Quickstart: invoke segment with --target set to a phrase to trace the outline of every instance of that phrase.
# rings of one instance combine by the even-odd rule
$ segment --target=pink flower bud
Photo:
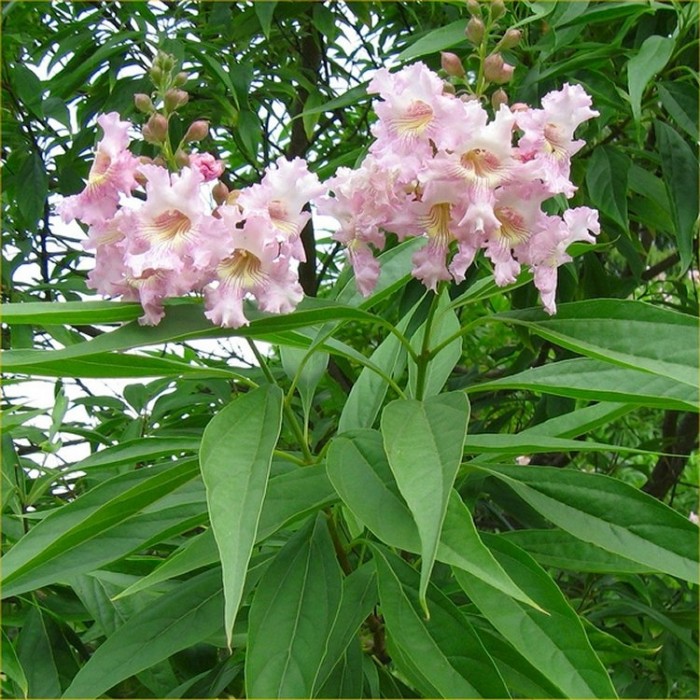
[[[467,0],[467,8],[469,12],[473,17],[477,17],[481,15],[481,11],[480,6],[478,0]]]
[[[505,5],[503,0],[491,0],[490,11],[492,20],[496,20],[505,14]]]
[[[165,93],[164,100],[165,107],[168,112],[173,112],[188,102],[189,98],[188,93],[180,89],[172,88]]]
[[[484,64],[484,75],[489,82],[502,83],[508,82],[512,77],[514,69],[512,65],[505,63],[500,53],[493,53],[486,57]]]
[[[516,46],[520,43],[522,36],[522,32],[517,29],[511,28],[507,30],[498,44],[498,49],[508,49],[512,48]]]
[[[449,52],[441,52],[441,66],[449,76],[458,77],[462,77],[465,75],[465,71],[459,57],[453,53]]]
[[[202,141],[208,134],[209,125],[207,121],[203,120],[197,120],[190,125],[184,137],[186,143]]]
[[[222,205],[226,202],[229,192],[228,188],[223,182],[219,182],[212,188],[212,196],[217,205]]]
[[[143,128],[142,132],[145,140],[149,143],[157,145],[161,144],[166,140],[168,132],[168,124],[166,118],[162,115],[158,113],[154,113]]]
[[[466,28],[465,33],[470,42],[476,45],[480,44],[484,35],[485,26],[482,20],[477,17],[472,17],[469,21]]]
[[[456,91],[455,86],[450,83],[445,81],[444,83],[443,81],[443,94],[448,94],[455,95]]]
[[[508,105],[508,97],[506,92],[501,88],[497,89],[491,97],[491,103],[495,111],[498,111],[501,105]]]
[[[138,93],[134,95],[134,102],[136,107],[140,112],[148,114],[152,113],[155,109],[155,108],[151,99],[148,95],[142,93]]]
[[[184,85],[187,81],[189,76],[186,72],[179,72],[174,76],[173,82],[175,86],[180,86]]]
[[[178,149],[174,155],[175,163],[181,168],[190,165],[190,158],[188,154],[182,149]]]

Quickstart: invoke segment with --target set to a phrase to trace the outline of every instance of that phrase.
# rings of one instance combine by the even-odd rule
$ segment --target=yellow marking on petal
[[[262,270],[262,264],[259,258],[247,250],[241,249],[236,249],[232,255],[222,261],[218,266],[217,271],[220,279],[223,284],[235,286],[240,288],[249,289],[259,284],[264,283],[267,279],[266,275]]]
[[[568,158],[568,152],[566,147],[568,140],[562,133],[561,127],[553,123],[547,123],[544,128],[545,148],[550,153],[557,159],[561,159]]]
[[[167,210],[153,219],[151,223],[143,227],[144,233],[148,236],[154,238],[159,242],[167,244],[173,243],[187,237],[190,232],[192,225],[191,220],[184,214],[178,210]]]
[[[395,117],[391,120],[394,128],[399,136],[421,136],[433,120],[434,114],[432,107],[428,104],[420,100],[416,100],[411,103],[406,111],[400,116]]]
[[[451,232],[449,228],[451,207],[450,203],[440,203],[432,206],[428,214],[421,218],[420,224],[425,227],[428,238],[442,246],[448,246],[452,238]]]
[[[501,245],[509,248],[519,244],[525,243],[530,237],[530,232],[526,225],[522,216],[515,210],[510,207],[505,206],[500,208],[496,208],[494,212],[501,225],[496,234]]]
[[[474,148],[464,153],[460,158],[460,164],[463,170],[463,174],[470,180],[483,180],[490,187],[496,187],[501,181],[505,170],[499,158],[493,152],[480,148]]]
[[[298,223],[292,219],[284,202],[280,200],[271,200],[268,205],[268,211],[271,221],[276,228],[288,235],[294,235],[298,233]]]

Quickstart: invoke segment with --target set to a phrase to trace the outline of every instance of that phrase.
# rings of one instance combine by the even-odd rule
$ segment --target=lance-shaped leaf
[[[698,552],[698,527],[663,503],[623,482],[603,475],[584,473],[572,470],[543,467],[490,466],[480,468],[501,480],[551,522],[578,538],[638,563],[695,583],[699,583]]]
[[[249,618],[249,632],[245,674],[247,697],[279,698],[311,697],[314,682],[326,651],[330,635],[341,604],[342,581],[332,542],[323,516],[318,516],[297,532],[278,553],[261,579],[252,603]]]
[[[247,568],[255,541],[267,485],[273,453],[281,430],[283,394],[279,387],[268,385],[239,397],[217,414],[205,429],[200,450],[200,465],[206,489],[210,520],[221,558],[224,584],[226,636],[230,645],[234,622],[240,604]]]
[[[174,592],[162,596],[153,604],[132,617],[114,632],[95,652],[74,678],[63,697],[74,698],[99,697],[119,682],[148,668],[179,651],[196,644],[209,637],[220,629],[222,609],[221,583],[218,570],[209,570],[179,585]]]
[[[327,467],[330,480],[345,504],[381,541],[390,546],[412,552],[420,552],[421,544],[416,525],[405,502],[399,493],[382,445],[380,433],[370,430],[362,430],[334,439],[328,453]],[[467,570],[509,595],[530,605],[536,605],[505,572],[481,540],[468,510],[454,489],[450,496],[436,556],[438,560]]]
[[[451,490],[461,462],[469,415],[469,404],[465,394],[460,391],[430,397],[424,400],[398,400],[391,403],[384,409],[381,420],[381,427],[386,454],[398,487],[414,518],[420,538],[422,561],[419,598],[428,615],[425,597],[430,574],[434,565]]]
[[[696,387],[698,383],[697,359],[698,355],[698,318],[639,301],[612,299],[593,300],[560,305],[556,316],[548,316],[540,310],[530,309],[505,313],[495,317],[507,322],[525,326],[533,332],[575,352],[623,366],[644,371]]]
[[[615,690],[602,664],[591,647],[580,620],[552,579],[524,552],[514,545],[496,536],[488,535],[485,539],[503,567],[514,577],[548,614],[523,606],[482,581],[459,569],[454,569],[456,579],[474,603],[488,620],[524,658],[531,662],[543,675],[561,689],[566,697],[596,697],[607,698],[616,697]]]
[[[425,697],[448,698],[484,697],[507,698],[509,694],[495,664],[484,648],[477,634],[464,615],[443,593],[433,586],[428,587],[432,619],[425,620],[415,602],[419,579],[418,574],[396,556],[378,547],[375,552],[381,610],[386,622],[388,650],[394,662],[403,674]]]

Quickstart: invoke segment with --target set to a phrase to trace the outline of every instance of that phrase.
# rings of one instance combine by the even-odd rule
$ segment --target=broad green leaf
[[[400,495],[385,454],[379,433],[371,430],[359,430],[333,440],[328,452],[327,467],[331,482],[347,507],[386,545],[411,552],[421,552],[421,544],[416,525],[406,504]],[[453,491],[450,496],[436,556],[439,561],[462,568],[485,580],[505,593],[531,605],[535,604],[505,573],[481,540],[468,510],[457,493]]]
[[[180,463],[130,472],[113,478],[97,486],[79,498],[51,512],[28,532],[4,557],[2,596],[6,597],[37,588],[77,573],[97,567],[144,545],[152,534],[193,527],[188,518],[199,519],[200,505],[186,506],[186,518],[180,504],[173,504],[173,513],[147,512],[147,507],[160,501],[167,507],[167,495],[191,481],[198,474],[196,461],[185,461]],[[130,518],[139,514],[141,524],[134,526]],[[115,540],[108,546],[104,546],[107,539],[119,540],[119,549]],[[151,528],[146,531],[144,520],[151,521]]]
[[[266,2],[255,3],[254,6],[255,13],[260,23],[261,28],[266,39],[269,39],[270,32],[274,13],[277,2],[271,1]]]
[[[571,570],[577,572],[609,573],[648,573],[653,571],[652,567],[642,565],[579,539],[564,531],[557,529],[547,530],[520,530],[503,533],[502,536],[524,549],[542,565]]]
[[[48,189],[48,179],[45,166],[41,156],[35,152],[30,152],[18,174],[18,178],[22,185],[22,195],[19,199],[18,204],[20,213],[24,217],[27,227],[33,228],[39,220],[43,217]]]
[[[531,663],[568,697],[595,698],[616,698],[615,690],[602,664],[592,649],[580,620],[552,579],[524,552],[514,545],[497,536],[487,535],[485,540],[504,568],[547,613],[523,606],[475,577],[459,569],[453,569],[457,581],[485,617],[525,659]]]
[[[47,628],[47,623],[39,607],[31,606],[27,613],[21,630],[16,643],[16,656],[26,676],[27,692],[28,697],[37,698],[57,698],[61,696],[61,686],[59,676],[58,660],[56,659],[55,648]],[[3,656],[3,666],[6,661]]]
[[[466,387],[468,393],[506,389],[525,389],[554,395],[598,401],[623,401],[633,405],[641,405],[678,410],[699,411],[697,391],[686,384],[643,371],[619,367],[596,360],[580,358],[562,361],[527,370],[511,376]]]
[[[180,651],[205,640],[220,629],[223,609],[220,573],[215,568],[180,584],[174,592],[162,596],[151,605],[132,617],[120,627],[99,647],[77,674],[63,696],[71,698],[99,697],[119,682],[144,670]]]
[[[697,138],[698,132],[698,87],[696,82],[690,81],[684,83],[667,82],[659,83],[657,87],[659,96],[663,106],[678,125],[694,142]]]
[[[162,457],[195,452],[199,449],[200,441],[195,438],[179,438],[175,437],[163,438],[151,437],[124,441],[120,444],[105,448],[74,464],[72,468],[76,471],[91,470],[126,465],[134,465],[141,462],[147,462]]]
[[[590,24],[606,22],[623,17],[636,16],[640,17],[645,14],[654,12],[654,8],[645,3],[631,2],[627,0],[620,2],[592,3],[584,14],[578,15],[568,21],[567,26],[571,26],[579,24]]]
[[[355,639],[347,646],[340,659],[330,672],[325,682],[314,696],[322,698],[359,698],[363,696],[363,685],[364,681],[363,662],[366,657],[360,645],[359,640]]]
[[[221,557],[224,585],[225,609],[225,630],[230,644],[235,619],[240,603],[248,565],[257,534],[273,453],[281,430],[283,394],[279,387],[269,385],[240,396],[216,415],[205,429],[200,450],[200,465],[207,493],[207,501],[211,524]]]
[[[431,618],[427,621],[415,603],[419,586],[419,575],[398,557],[376,547],[374,551],[381,608],[386,624],[388,650],[399,670],[425,697],[446,698],[488,697],[501,698],[510,696],[493,661],[485,650],[478,636],[466,618],[448,598],[434,586],[429,587]]]
[[[672,38],[656,35],[651,35],[644,40],[638,52],[627,62],[627,78],[630,98],[634,120],[638,122],[641,117],[641,103],[645,88],[654,76],[666,66],[672,54],[675,42]]]
[[[2,671],[10,680],[14,682],[19,689],[22,697],[26,698],[28,695],[28,682],[23,668],[11,641],[3,628],[2,633],[2,645],[1,649],[2,657]]]
[[[469,404],[464,393],[456,392],[429,397],[424,400],[396,400],[385,407],[381,419],[381,429],[387,457],[398,487],[415,520],[421,543],[422,556],[420,598],[421,604],[425,607],[425,596],[430,575],[434,564],[451,489],[461,462],[469,415]]]
[[[545,467],[515,467],[490,465],[481,468],[504,482],[523,499],[550,521],[575,537],[648,567],[695,583],[699,581],[698,552],[698,527],[662,502],[616,479],[602,475]]]
[[[458,20],[447,25],[429,32],[396,56],[396,60],[401,62],[416,58],[421,56],[438,52],[445,49],[454,47],[466,41],[465,36],[466,20]]]
[[[462,337],[458,336],[432,358],[426,367],[422,393],[423,398],[436,395],[441,391],[462,354]],[[455,312],[451,307],[448,291],[445,287],[437,303],[437,307],[430,328],[430,334],[428,350],[432,350],[460,330],[460,323]],[[415,333],[411,339],[411,344],[414,350],[419,355],[422,350],[427,320]],[[409,362],[409,385],[412,396],[417,396],[418,366],[413,362]]]
[[[315,392],[326,370],[329,358],[328,353],[317,350],[311,351],[311,355],[307,358],[309,351],[283,345],[280,349],[280,356],[284,370],[291,381],[296,380],[296,387],[300,395],[305,416],[307,421]]]
[[[338,675],[338,664],[343,664],[343,654],[347,652],[350,645],[359,641],[356,637],[358,630],[378,602],[377,595],[375,569],[371,562],[367,562],[342,580],[342,601],[328,638],[326,649],[318,667],[312,687],[312,696],[317,696],[331,676]]]
[[[592,204],[626,232],[628,228],[627,197],[627,187],[628,173],[631,163],[630,159],[618,149],[610,146],[598,146],[593,151],[588,163],[586,174],[586,183]]]
[[[698,199],[698,160],[696,155],[684,139],[670,126],[660,121],[655,121],[655,133],[661,158],[662,170],[672,206],[672,214],[676,229],[677,243],[683,269],[688,267],[692,259],[692,245],[697,223],[699,206]]]
[[[274,698],[310,697],[317,672],[325,653],[327,643],[341,604],[342,590],[341,574],[324,517],[318,516],[297,532],[278,553],[261,579],[252,602],[249,618],[248,650],[246,660],[246,693],[248,697]]]

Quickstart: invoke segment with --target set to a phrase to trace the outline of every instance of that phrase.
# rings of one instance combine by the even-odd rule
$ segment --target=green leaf
[[[448,598],[434,586],[429,586],[429,596],[432,618],[426,621],[415,603],[419,586],[418,574],[397,557],[382,549],[374,548],[381,608],[386,624],[388,649],[393,661],[404,676],[426,697],[460,698],[479,697],[506,698],[509,694],[493,661],[485,650],[478,636],[466,618]]]
[[[54,645],[47,629],[47,623],[39,607],[31,606],[27,613],[21,630],[16,643],[17,659],[25,671],[28,697],[37,698],[57,698],[61,696],[61,687]],[[6,661],[3,656],[3,667]]]
[[[465,36],[466,20],[458,20],[447,25],[429,32],[396,56],[396,60],[402,62],[425,55],[435,53],[445,49],[454,47],[466,41]]]
[[[467,437],[464,447],[465,453],[499,453],[506,455],[534,454],[552,452],[614,451],[623,453],[628,452],[654,455],[656,452],[597,442],[589,440],[572,440],[545,436],[523,431],[522,433],[512,434],[499,433],[491,434],[472,434]]]
[[[593,151],[588,163],[586,174],[586,183],[592,204],[625,231],[628,231],[627,190],[628,173],[631,163],[630,159],[616,148],[609,146],[598,146]]]
[[[277,386],[269,385],[238,397],[214,417],[205,429],[200,450],[200,463],[207,494],[207,501],[211,524],[219,549],[223,573],[225,605],[225,628],[229,646],[237,612],[240,604],[246,574],[255,541],[269,475],[273,452],[281,431],[283,392]]]
[[[161,522],[162,514],[157,512],[143,513],[140,527],[132,525],[130,518],[162,499],[166,499],[168,494],[190,481],[198,474],[196,461],[186,461],[180,463],[130,472],[113,478],[97,486],[79,498],[51,512],[28,532],[4,557],[2,597],[12,596],[99,566],[142,546],[153,533],[145,530],[144,520],[151,520],[156,533],[190,526],[180,510],[175,511],[175,524],[170,521]],[[194,515],[202,509],[196,504]],[[111,540],[109,546],[104,545],[106,540]]]
[[[413,516],[420,536],[422,561],[421,572],[420,600],[425,609],[425,594],[435,559],[452,486],[461,462],[469,415],[469,403],[464,392],[455,392],[430,397],[421,402],[417,400],[398,400],[387,405],[381,416],[381,430],[388,460],[399,489]]]
[[[627,75],[630,98],[634,120],[638,122],[641,117],[641,103],[644,90],[653,77],[665,67],[673,52],[675,42],[672,38],[656,35],[652,35],[645,39],[638,52],[627,62]]]
[[[333,440],[328,452],[327,467],[331,482],[347,507],[386,545],[411,552],[421,552],[421,544],[416,525],[407,506],[400,495],[384,451],[379,433],[371,430],[359,430]],[[439,561],[462,568],[485,580],[505,593],[531,605],[536,605],[505,573],[481,540],[468,510],[457,493],[451,491],[436,557]]]
[[[134,320],[143,314],[143,310],[139,304],[128,302],[98,301],[82,301],[57,303],[37,302],[3,304],[3,322],[10,325],[29,324],[36,325],[59,324],[102,324]]]
[[[256,15],[260,23],[261,28],[266,39],[269,39],[271,27],[275,9],[277,2],[268,0],[267,2],[258,2],[253,5]]]
[[[325,374],[329,358],[329,354],[318,350],[312,351],[282,345],[280,349],[280,356],[284,370],[290,380],[296,380],[296,387],[301,397],[304,414],[307,420],[309,415],[314,395],[319,383]]]
[[[318,516],[297,532],[277,554],[260,581],[252,603],[249,618],[248,649],[245,672],[247,697],[277,698],[310,697],[316,675],[325,653],[329,635],[341,604],[342,581],[333,546],[324,517]]]
[[[692,260],[692,245],[698,217],[698,189],[699,185],[697,157],[685,140],[670,126],[660,121],[655,121],[655,132],[661,159],[663,176],[668,190],[676,232],[678,249],[683,269],[687,269]]]
[[[539,310],[514,311],[498,315],[498,319],[525,326],[535,333],[573,351],[630,368],[642,370],[697,387],[700,381],[697,373],[698,343],[698,321],[696,317],[652,305],[641,301],[603,299],[591,301],[575,302],[561,305],[556,316],[548,316]]]
[[[655,570],[696,583],[700,580],[698,568],[698,528],[686,518],[656,499],[616,479],[602,475],[545,467],[517,467],[488,465],[480,468],[503,481],[524,500],[550,521],[575,537]]]
[[[3,628],[2,633],[2,670],[10,680],[16,684],[25,699],[28,695],[28,682],[23,668],[11,641]]]
[[[124,623],[99,647],[77,674],[63,696],[70,698],[100,697],[118,683],[156,664],[181,650],[205,640],[220,629],[223,612],[220,573],[216,568],[182,583],[172,592],[163,596]]]
[[[22,195],[18,201],[19,210],[28,228],[32,229],[43,216],[48,190],[48,179],[44,163],[40,155],[35,152],[31,152],[18,172],[18,179],[22,184]]]
[[[560,529],[550,529],[548,530],[520,530],[502,533],[505,538],[524,549],[542,565],[571,570],[575,572],[610,573],[646,573],[653,572],[653,568],[640,564],[579,539]]]
[[[423,389],[423,397],[436,395],[441,391],[462,354],[462,336],[455,338],[432,358],[426,368]],[[459,331],[461,327],[455,311],[451,307],[449,293],[446,287],[439,298],[430,330],[429,351],[436,347]],[[411,345],[418,355],[422,350],[427,320],[414,334],[411,339]],[[416,397],[418,368],[415,362],[409,362],[409,385],[412,395]]]
[[[504,568],[547,613],[523,606],[475,577],[459,569],[453,571],[459,584],[486,618],[522,656],[532,664],[568,697],[595,698],[616,698],[615,690],[602,664],[591,647],[580,620],[552,579],[524,552],[514,545],[497,536],[485,535],[485,540]]]
[[[659,97],[663,106],[676,123],[694,142],[697,138],[698,132],[698,88],[695,82],[680,83],[670,82],[664,82],[657,85]]]
[[[697,392],[686,384],[638,370],[616,367],[607,363],[589,359],[580,358],[558,362],[527,370],[512,376],[466,387],[468,393],[506,389],[525,389],[560,396],[598,401],[623,401],[632,404],[679,410],[699,411]]]
[[[117,445],[111,446],[92,454],[88,457],[72,465],[75,471],[92,470],[127,465],[135,465],[141,462],[148,462],[162,457],[195,452],[199,449],[200,440],[196,438],[183,438],[171,437],[165,438],[150,437],[124,441]]]

